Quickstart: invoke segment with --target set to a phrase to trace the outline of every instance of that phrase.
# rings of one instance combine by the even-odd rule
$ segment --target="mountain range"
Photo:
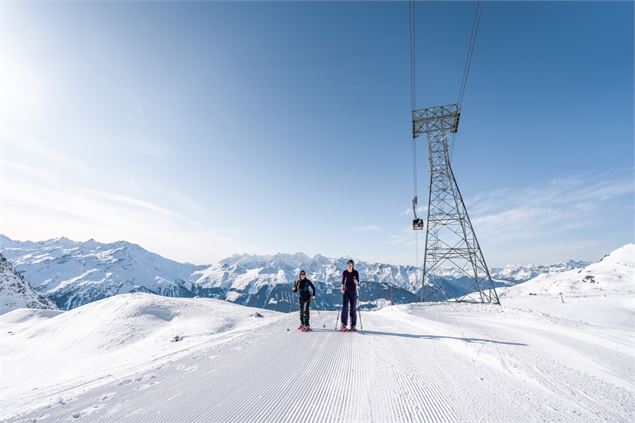
[[[317,309],[334,310],[340,305],[339,283],[348,258],[329,258],[318,254],[312,257],[302,253],[266,255],[236,254],[210,265],[196,265],[169,260],[130,242],[122,241],[103,243],[92,240],[82,242],[59,238],[35,242],[14,240],[0,234],[0,251],[22,276],[40,293],[45,295],[63,309],[69,309],[118,294],[134,292],[147,292],[170,297],[211,297],[239,304],[288,312],[297,305],[290,288],[300,269],[305,270],[309,279],[315,283],[318,291],[315,302]],[[359,262],[355,266],[361,276],[360,307],[374,308],[387,302],[402,303],[415,302],[419,297],[420,271],[414,266]],[[511,265],[491,270],[497,286],[509,286],[525,281],[543,273],[565,271],[583,267],[588,263],[579,260],[553,265]],[[452,293],[465,284],[464,276],[450,269],[441,270],[445,292]]]

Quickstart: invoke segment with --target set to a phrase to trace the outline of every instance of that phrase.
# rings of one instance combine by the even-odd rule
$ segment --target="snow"
[[[49,300],[35,291],[23,277],[15,271],[9,262],[0,254],[0,315],[17,308],[25,308],[23,307],[35,308],[56,309],[57,307]]]
[[[297,332],[298,313],[281,314],[203,298],[177,299],[141,293],[120,295],[65,312],[18,310],[0,316],[0,375],[0,418],[9,421],[31,421],[206,422],[295,422],[299,421],[368,422],[484,422],[563,421],[567,422],[628,421],[635,419],[634,246],[629,244],[586,268],[545,274],[522,284],[501,290],[503,306],[455,303],[398,305],[360,314],[358,334],[335,331],[337,313],[311,310],[312,333]]]
[[[584,268],[557,273],[542,274],[527,282],[510,288],[499,289],[499,295],[503,303],[508,306],[532,310],[533,304],[540,304],[540,310],[550,314],[569,319],[583,319],[588,322],[610,326],[635,328],[635,319],[634,315],[635,303],[635,244],[627,244],[608,255],[601,260]],[[530,302],[531,296],[536,300]]]
[[[561,263],[549,265],[535,265],[531,264],[519,265],[506,265],[501,268],[494,268],[491,270],[494,278],[509,281],[518,281],[522,282],[533,278],[541,274],[550,272],[552,273],[561,272],[584,267],[589,264],[588,262],[571,260],[566,263]]]
[[[74,387],[109,380],[141,369],[156,367],[185,351],[189,354],[201,345],[214,340],[218,334],[224,334],[227,339],[243,330],[261,325],[263,319],[251,319],[252,309],[213,299],[177,299],[142,293],[120,295],[86,305],[67,312],[47,312],[19,309],[0,316],[0,345],[2,350],[0,400],[2,412],[7,413],[26,404],[36,405],[51,393]],[[263,315],[273,319],[275,312],[261,311]],[[178,342],[170,342],[177,335],[183,339]]]
[[[191,288],[190,280],[193,272],[204,267],[179,263],[150,252],[133,243],[119,241],[107,244],[99,243],[92,239],[84,242],[78,242],[63,238],[37,242],[25,242],[15,241],[3,236],[0,240],[0,250],[40,293],[46,294],[64,308],[70,308],[109,296],[121,293],[133,292],[140,289],[172,296],[186,296]]]
[[[150,252],[135,244],[121,241],[106,244],[91,240],[80,242],[62,238],[36,242],[12,240],[5,236],[0,236],[0,250],[40,293],[45,294],[62,308],[69,309],[116,294],[141,291],[176,297],[212,297],[252,306],[285,308],[280,297],[274,302],[264,301],[271,295],[280,296],[284,286],[296,281],[300,269],[305,270],[309,278],[322,290],[328,291],[341,280],[341,271],[345,269],[348,258],[329,258],[319,255],[310,257],[303,253],[266,255],[237,254],[208,266],[198,266],[172,261]],[[416,267],[376,263],[368,263],[358,260],[356,266],[364,282],[386,283],[416,293],[421,286]],[[571,262],[549,266],[521,265],[509,265],[502,269],[492,269],[492,276],[499,284],[512,285],[542,273],[569,270],[583,266],[583,262]],[[439,273],[447,284],[452,285],[452,280],[464,278],[465,274],[457,269],[440,269]],[[324,307],[333,310],[338,302],[333,299],[322,298]]]
[[[335,312],[312,313],[313,333],[296,332],[297,316],[262,312],[266,318],[247,320],[248,307],[232,306],[246,311],[234,325],[222,326],[212,310],[223,303],[202,299],[180,300],[161,298],[163,305],[147,301],[148,294],[136,294],[136,306],[119,305],[120,295],[99,306],[117,317],[118,324],[109,331],[110,324],[74,323],[67,315],[90,305],[54,317],[10,324],[16,335],[2,336],[4,378],[1,409],[7,421],[62,421],[81,417],[83,421],[210,421],[217,422],[270,421],[274,422],[317,421],[439,422],[444,421],[506,422],[511,421],[631,421],[635,416],[634,356],[631,326],[608,329],[582,320],[569,320],[538,311],[540,303],[530,304],[533,311],[489,305],[444,304],[409,304],[361,314],[364,329],[357,333],[334,332]],[[199,309],[182,318],[181,327],[166,328],[182,310],[174,302],[186,302],[188,307],[210,307],[202,317]],[[168,342],[176,334],[197,334],[212,332],[203,339],[191,337],[178,342]],[[36,343],[45,347],[43,353],[26,346]],[[64,319],[64,330],[54,329]],[[82,334],[70,335],[71,328]]]

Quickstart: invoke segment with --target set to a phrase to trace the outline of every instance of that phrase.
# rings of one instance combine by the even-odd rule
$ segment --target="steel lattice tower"
[[[453,299],[457,301],[500,304],[495,288],[451,167],[449,151],[450,137],[457,132],[460,115],[460,109],[458,104],[427,108],[413,111],[412,119],[413,143],[420,134],[427,134],[429,157],[430,179],[425,251],[421,294],[422,300],[429,301]],[[456,286],[443,288],[441,282],[443,273],[449,269],[457,270],[463,275]]]

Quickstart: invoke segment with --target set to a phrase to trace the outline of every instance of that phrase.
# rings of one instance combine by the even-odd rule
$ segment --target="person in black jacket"
[[[306,278],[306,274],[304,270],[301,270],[299,276],[299,280],[295,282],[293,289],[294,292],[299,292],[300,315],[301,325],[298,329],[301,330],[306,331],[310,330],[310,325],[309,321],[310,315],[309,308],[311,300],[315,297],[315,287],[311,281]]]

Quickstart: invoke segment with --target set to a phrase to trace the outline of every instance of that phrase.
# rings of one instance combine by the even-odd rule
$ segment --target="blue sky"
[[[413,191],[411,150],[408,3],[144,3],[26,3],[1,4],[0,75],[0,232],[13,238],[36,240],[60,236],[103,241],[128,240],[176,260],[206,263],[234,253],[306,252],[384,262],[421,264],[423,237],[417,262],[409,206]],[[595,259],[633,239],[633,2],[485,2],[453,158],[454,169],[488,264],[549,263],[570,259]],[[475,3],[418,3],[417,8],[417,107],[451,103],[457,100]],[[428,175],[425,139],[418,142],[419,197],[425,199]]]

